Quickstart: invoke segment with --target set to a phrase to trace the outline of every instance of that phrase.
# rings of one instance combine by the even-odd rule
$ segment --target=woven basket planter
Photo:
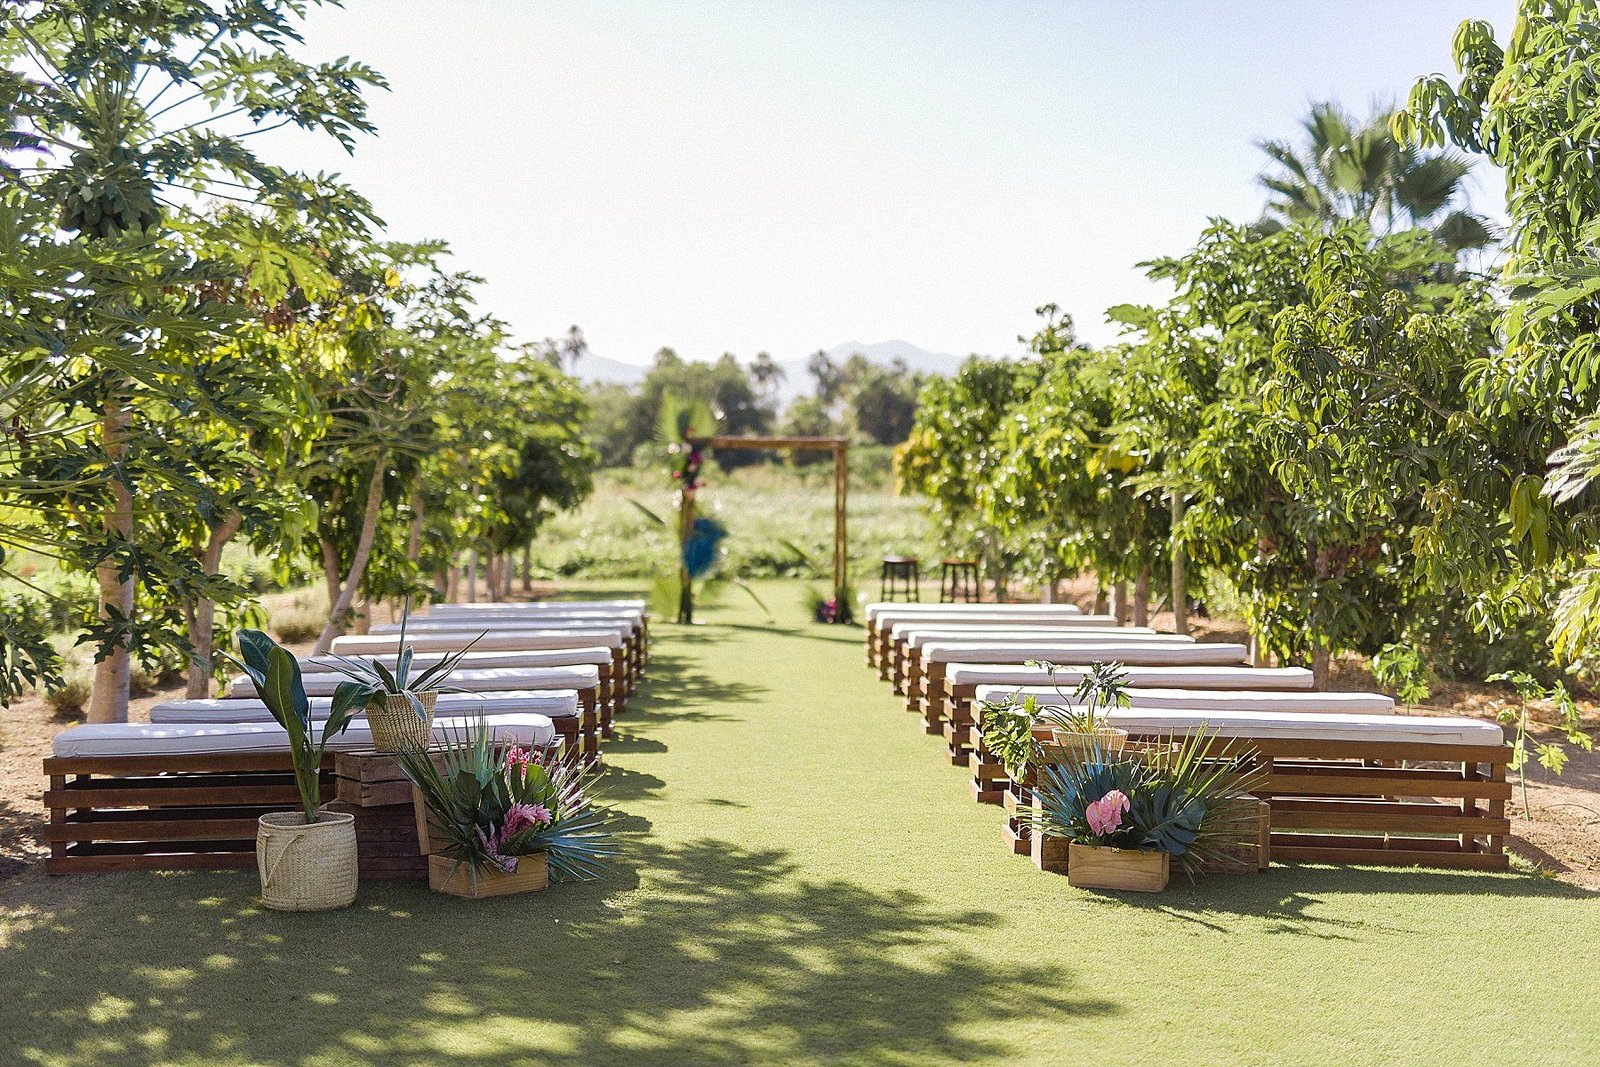
[[[1093,732],[1076,731],[1059,728],[1052,728],[1052,743],[1064,754],[1070,754],[1080,760],[1092,758],[1097,750],[1102,755],[1113,755],[1122,752],[1129,736],[1127,731],[1099,725]]]
[[[307,824],[301,811],[270,813],[259,817],[256,851],[263,904],[270,909],[284,911],[321,911],[347,907],[355,901],[358,883],[358,857],[354,816],[347,814],[321,811],[317,822]]]
[[[404,694],[382,694],[381,699],[375,699],[366,709],[374,748],[381,752],[396,752],[426,748],[429,744],[437,690],[416,695],[426,712],[426,718],[420,717]]]

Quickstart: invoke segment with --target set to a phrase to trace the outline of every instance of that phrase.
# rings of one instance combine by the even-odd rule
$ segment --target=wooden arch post
[[[835,501],[833,557],[833,589],[835,599],[846,618],[851,610],[848,601],[848,550],[847,517],[848,477],[848,439],[841,437],[796,437],[718,436],[705,441],[712,449],[750,449],[804,451],[831,451],[834,463]]]

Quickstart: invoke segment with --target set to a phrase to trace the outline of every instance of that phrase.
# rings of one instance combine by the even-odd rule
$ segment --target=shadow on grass
[[[1269,934],[1287,934],[1333,940],[1358,940],[1353,931],[1397,931],[1401,928],[1385,924],[1385,896],[1489,896],[1562,900],[1593,900],[1600,896],[1576,885],[1518,872],[1490,873],[1438,869],[1285,865],[1257,875],[1206,876],[1193,881],[1175,872],[1169,889],[1161,895],[1109,892],[1101,894],[1107,901],[1158,912],[1218,932],[1237,932],[1239,918],[1263,920],[1262,931]],[[1340,919],[1316,913],[1332,898],[1355,895],[1370,898],[1373,907],[1358,920]]]
[[[719,679],[700,667],[691,652],[675,651],[654,653],[648,672],[634,696],[629,699],[626,712],[618,720],[618,729],[633,732],[654,724],[670,722],[706,722],[731,718],[712,709],[715,705],[752,702],[769,692],[766,687],[738,679]]]
[[[155,1061],[376,1064],[739,1064],[751,1062],[909,1063],[927,1059],[1002,1061],[1011,1050],[966,1036],[988,1024],[1022,1023],[1056,1012],[1081,1017],[1114,1013],[1116,1004],[1078,988],[1074,975],[1055,965],[1009,966],[939,943],[951,928],[988,928],[1000,920],[988,911],[956,910],[911,892],[879,892],[848,881],[811,881],[781,850],[754,851],[725,840],[703,839],[678,847],[629,846],[628,862],[597,883],[556,886],[546,893],[473,902],[434,895],[414,884],[369,884],[355,909],[333,914],[281,915],[254,906],[255,880],[250,874],[124,878],[91,908],[14,932],[0,979],[8,1062],[69,1062],[80,1067],[123,1067]]]

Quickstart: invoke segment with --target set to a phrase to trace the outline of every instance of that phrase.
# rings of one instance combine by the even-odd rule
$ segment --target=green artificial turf
[[[34,916],[11,917],[0,957],[0,1063],[274,1065],[879,1063],[1349,1065],[1600,1064],[1599,974],[1593,961],[1600,910],[1595,897],[1538,876],[1294,867],[1191,884],[1180,877],[1159,896],[1078,892],[1002,847],[999,809],[974,805],[960,772],[863,664],[859,630],[802,624],[798,585],[761,586],[777,624],[747,601],[730,601],[693,630],[658,622],[651,675],[608,752],[607,788],[630,834],[624,859],[604,881],[480,903],[435,896],[421,886],[367,883],[354,910],[320,915],[275,915],[255,905],[255,874],[110,876],[49,882],[60,901]]]

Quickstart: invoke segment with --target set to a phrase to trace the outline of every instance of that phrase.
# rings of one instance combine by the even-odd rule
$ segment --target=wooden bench
[[[1504,847],[1510,824],[1504,809],[1512,790],[1505,774],[1511,754],[1500,727],[1477,719],[1383,715],[1270,715],[1242,712],[1220,715],[1156,712],[1114,712],[1108,717],[1137,741],[1160,741],[1204,725],[1218,736],[1218,755],[1250,754],[1267,769],[1266,783],[1254,792],[1270,806],[1272,858],[1280,861],[1440,867],[1503,870],[1510,866]],[[1035,735],[1048,742],[1048,730]]]
[[[868,666],[879,668],[881,679],[888,680],[888,654],[892,625],[897,622],[915,622],[950,625],[991,623],[1005,625],[1047,624],[1065,618],[1086,617],[1075,605],[1013,604],[988,604],[976,605],[877,603],[865,606],[866,661]],[[1112,616],[1096,616],[1096,623],[1108,626],[1116,626]]]
[[[48,784],[43,798],[48,813],[46,873],[56,875],[134,870],[230,869],[254,866],[257,820],[261,814],[299,809],[300,803],[284,732],[275,723],[215,726],[115,724],[74,727],[55,737],[55,754],[42,761]],[[495,734],[506,741],[543,747],[555,742],[554,728],[544,715],[502,717]],[[320,771],[323,798],[334,801],[336,751],[371,749],[370,732],[352,726],[327,752]],[[470,724],[465,720],[436,720],[436,732]],[[251,746],[256,750],[216,750],[230,744]]]

